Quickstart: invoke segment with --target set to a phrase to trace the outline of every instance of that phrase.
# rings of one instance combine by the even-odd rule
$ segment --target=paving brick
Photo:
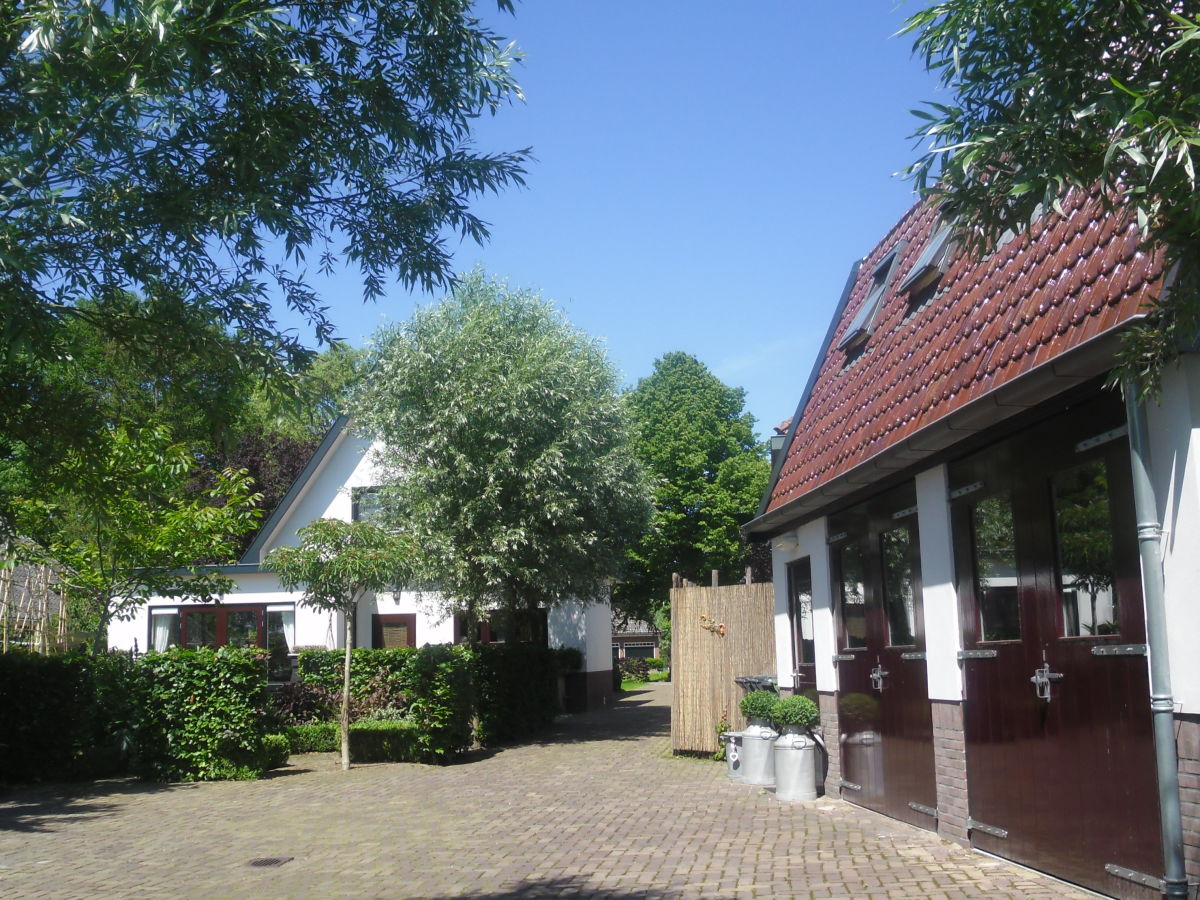
[[[482,754],[446,767],[393,764],[360,765],[343,774],[333,753],[294,757],[288,769],[259,782],[151,786],[123,780],[22,789],[0,798],[0,896],[7,898],[265,898],[354,897],[513,900],[520,898],[631,898],[1038,897],[1083,897],[1087,895],[828,796],[810,803],[779,804],[768,791],[728,781],[724,764],[669,755],[669,685],[654,685],[627,695],[608,711],[561,718],[555,729],[536,742]],[[293,857],[278,868],[248,867],[258,857]]]

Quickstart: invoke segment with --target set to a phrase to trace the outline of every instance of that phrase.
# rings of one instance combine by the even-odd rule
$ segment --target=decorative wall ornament
[[[726,625],[723,623],[718,623],[714,616],[701,614],[700,619],[701,627],[722,637],[726,634]]]

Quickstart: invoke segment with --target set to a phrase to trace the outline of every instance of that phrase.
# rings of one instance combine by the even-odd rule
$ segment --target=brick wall
[[[937,789],[938,833],[942,838],[969,846],[969,837],[967,829],[968,807],[963,715],[961,702],[936,701],[932,703],[933,737]]]
[[[1179,761],[1179,776],[1186,871],[1190,882],[1200,881],[1200,716],[1179,714],[1176,718],[1177,750]]]
[[[820,727],[828,756],[825,783],[825,796],[840,797],[841,766],[837,694],[830,692],[819,692],[818,701],[821,714]]]

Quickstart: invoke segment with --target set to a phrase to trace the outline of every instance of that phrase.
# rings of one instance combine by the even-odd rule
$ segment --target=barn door
[[[1128,461],[1119,408],[1101,398],[952,467],[957,566],[964,617],[965,722],[972,844],[1110,894],[1138,894],[1132,876],[1162,873],[1142,603]]]
[[[935,828],[936,791],[932,739],[932,718],[927,686],[915,499],[911,484],[831,520],[833,566],[841,627],[841,647],[837,659],[839,678],[839,712],[844,798],[922,827]]]

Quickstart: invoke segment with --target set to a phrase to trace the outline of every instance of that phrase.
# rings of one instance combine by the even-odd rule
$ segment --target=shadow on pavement
[[[117,809],[119,804],[113,801],[120,797],[142,795],[164,791],[177,791],[195,789],[194,784],[165,784],[136,781],[132,779],[111,779],[102,781],[46,786],[17,787],[0,796],[0,832],[53,832],[56,824],[108,814]]]
[[[466,895],[475,900],[550,900],[550,898],[606,898],[606,900],[643,900],[648,895],[644,892],[630,892],[607,889],[599,889],[578,878],[563,878],[526,881],[506,890]],[[425,898],[429,900],[462,900],[463,894]],[[662,892],[656,891],[654,896],[664,898],[674,896],[674,892]]]

